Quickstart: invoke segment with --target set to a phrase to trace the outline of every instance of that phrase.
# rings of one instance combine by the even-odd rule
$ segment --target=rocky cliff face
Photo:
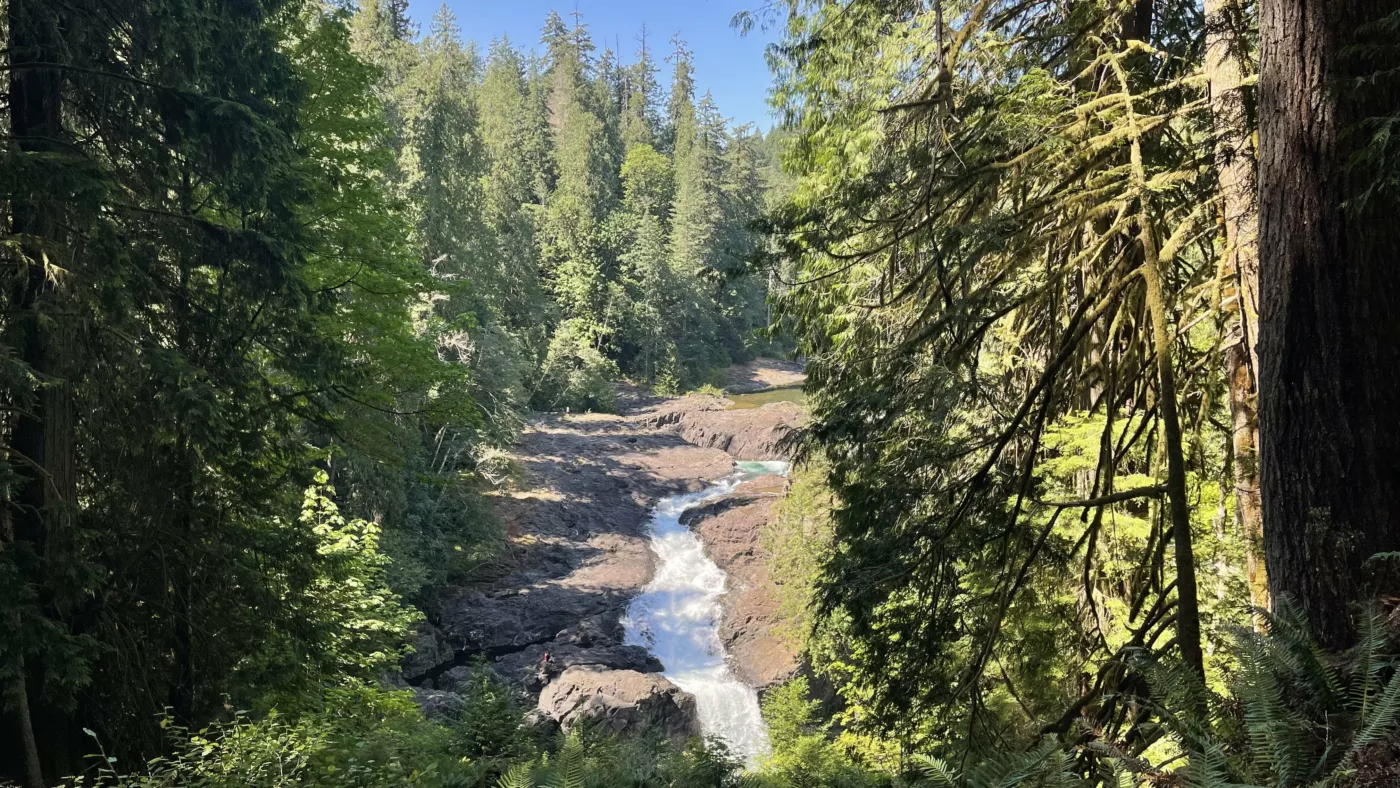
[[[801,408],[791,402],[777,402],[754,409],[728,410],[729,400],[707,395],[690,395],[663,403],[643,417],[643,424],[661,430],[670,430],[692,445],[724,451],[736,459],[754,461],[787,459],[791,454],[790,440],[804,417]]]
[[[653,505],[664,496],[700,489],[732,472],[734,459],[777,459],[786,455],[782,443],[801,418],[796,407],[725,412],[723,399],[695,397],[662,400],[623,390],[624,415],[542,415],[533,420],[513,453],[524,481],[496,496],[496,507],[508,526],[509,549],[470,584],[444,589],[402,672],[429,713],[448,715],[459,706],[475,660],[485,660],[495,674],[526,698],[538,698],[539,713],[566,728],[584,716],[597,717],[615,731],[660,728],[666,735],[687,736],[698,730],[693,699],[659,675],[663,667],[642,647],[624,645],[621,618],[630,600],[650,581],[654,568],[645,528]],[[761,687],[790,672],[791,657],[765,631],[776,603],[762,594],[765,581],[748,540],[754,543],[776,487],[750,486],[755,500],[726,508],[727,515],[700,533],[707,544],[734,544],[736,558],[719,564],[730,571],[735,590],[721,634],[731,646],[739,675]],[[792,369],[770,373],[753,364],[742,375],[756,380],[787,379]]]

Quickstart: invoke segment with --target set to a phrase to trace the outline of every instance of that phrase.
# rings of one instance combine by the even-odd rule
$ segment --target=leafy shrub
[[[553,411],[567,408],[572,410],[610,412],[616,409],[615,395],[611,384],[620,374],[616,364],[598,349],[595,327],[582,320],[567,320],[560,326],[550,345],[540,376],[540,381],[531,399],[531,406],[539,410]]]
[[[466,705],[457,718],[455,726],[462,742],[464,754],[472,758],[487,758],[502,761],[502,769],[509,765],[509,761],[533,757],[538,744],[530,739],[530,731],[525,724],[525,715],[509,687],[501,683],[486,664],[475,664],[468,679],[458,690],[466,698]]]
[[[763,784],[777,788],[785,786],[800,787],[859,788],[887,783],[889,778],[878,774],[856,763],[844,749],[827,735],[832,722],[819,720],[820,702],[811,698],[807,678],[799,676],[769,691],[763,701],[763,715],[769,729],[772,752],[762,765]]]
[[[681,745],[659,736],[646,735],[630,740],[585,729],[565,737],[555,753],[543,755],[533,762],[516,764],[497,783],[498,788],[669,788],[738,788],[741,784],[741,766],[719,740],[693,739]]]
[[[333,499],[325,472],[317,472],[315,484],[306,489],[298,522],[315,542],[315,560],[286,573],[267,577],[290,612],[291,624],[271,629],[259,653],[239,667],[239,696],[246,700],[276,702],[279,698],[264,698],[269,688],[277,688],[278,697],[292,696],[343,676],[366,680],[394,668],[407,650],[406,639],[422,615],[408,605],[389,587],[389,561],[380,549],[378,525],[362,519],[344,517]]]
[[[1268,621],[1267,635],[1242,629],[1236,639],[1240,668],[1231,698],[1212,697],[1179,665],[1147,661],[1137,665],[1154,692],[1143,702],[1153,719],[1136,745],[1112,741],[1086,728],[1020,745],[1012,740],[957,749],[970,755],[954,764],[929,755],[906,757],[897,776],[864,766],[833,734],[801,677],[772,690],[763,703],[774,751],[757,774],[746,774],[721,742],[694,740],[681,745],[654,734],[626,739],[589,727],[540,740],[505,690],[482,668],[467,682],[467,706],[457,719],[443,724],[425,719],[408,693],[355,682],[307,696],[256,719],[244,715],[194,733],[167,726],[173,753],[130,773],[100,755],[97,767],[72,785],[108,788],[250,788],[422,786],[433,788],[871,788],[896,785],[917,788],[1083,788],[1176,785],[1204,788],[1382,785],[1359,782],[1373,751],[1386,759],[1400,723],[1400,682],[1394,636],[1384,615],[1372,610],[1361,616],[1360,642],[1346,655],[1326,655],[1310,641],[1298,616],[1285,604]],[[1151,742],[1170,743],[1168,754]]]
[[[478,785],[484,776],[484,767],[457,755],[459,741],[454,729],[425,720],[408,692],[387,690],[359,682],[329,690],[287,715],[275,710],[256,720],[244,716],[194,732],[167,726],[173,742],[173,754],[148,761],[140,771],[123,773],[120,765],[99,755],[97,772],[77,779],[74,785],[110,788],[290,788],[294,786],[364,786],[410,785],[437,788]]]

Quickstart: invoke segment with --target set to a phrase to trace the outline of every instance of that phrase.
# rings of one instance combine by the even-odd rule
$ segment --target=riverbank
[[[532,419],[511,457],[518,471],[512,483],[492,496],[508,528],[508,549],[470,584],[443,590],[403,672],[428,710],[454,708],[471,677],[473,662],[485,662],[494,674],[528,700],[538,699],[539,714],[567,728],[582,716],[591,717],[618,731],[655,727],[676,738],[698,733],[693,699],[659,674],[663,666],[642,647],[625,644],[621,620],[628,604],[654,576],[656,558],[648,547],[647,523],[652,509],[663,497],[700,490],[731,473],[736,459],[775,459],[786,455],[783,441],[802,417],[796,408],[765,408],[726,415],[722,400],[712,397],[655,398],[628,386],[619,389],[620,414],[541,414]],[[744,378],[791,377],[791,370],[766,371],[761,363],[747,366]]]

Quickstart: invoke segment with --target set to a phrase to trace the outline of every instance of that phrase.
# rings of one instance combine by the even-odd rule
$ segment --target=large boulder
[[[414,700],[428,719],[440,722],[451,722],[457,720],[465,710],[467,705],[465,697],[454,693],[417,687],[414,691]]]
[[[426,622],[420,622],[417,633],[411,642],[412,650],[402,661],[402,675],[410,677],[422,674],[454,658],[454,650],[446,643],[442,631]]]
[[[662,671],[662,664],[643,646],[615,644],[585,647],[558,642],[530,648],[520,653],[500,658],[492,666],[498,676],[509,685],[523,688],[532,693],[540,692],[550,679],[575,666],[584,666],[645,673]],[[549,655],[548,661],[544,660],[545,653]]]
[[[539,698],[539,711],[557,722],[565,732],[581,721],[590,720],[608,730],[618,733],[628,732],[659,731],[672,739],[683,740],[700,734],[695,698],[660,675],[632,670],[614,670],[597,666],[579,665],[567,669],[544,689]]]

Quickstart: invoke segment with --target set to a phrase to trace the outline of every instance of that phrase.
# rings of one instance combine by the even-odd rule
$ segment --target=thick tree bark
[[[29,366],[38,382],[38,389],[13,418],[9,458],[18,476],[8,502],[14,540],[37,555],[39,572],[28,580],[42,589],[41,600],[47,614],[61,618],[66,594],[50,581],[61,574],[47,568],[55,562],[54,535],[63,533],[76,499],[74,415],[66,364],[73,331],[72,317],[64,314],[63,297],[55,272],[69,265],[64,256],[64,221],[60,201],[44,193],[47,183],[40,180],[29,184],[30,193],[17,195],[11,202],[10,231],[20,248],[19,271],[9,295],[11,317],[6,337],[16,357]],[[10,134],[21,153],[65,153],[60,70],[45,66],[62,61],[63,33],[58,6],[43,0],[10,0],[7,11],[9,60],[8,103]],[[40,754],[55,774],[70,767],[64,732],[68,725],[66,717],[51,706],[40,704],[22,727],[26,752]],[[46,752],[43,738],[36,742],[34,732],[55,734]],[[30,784],[43,784],[30,762],[27,769]],[[28,693],[22,696],[24,711],[30,710]],[[29,681],[30,688],[42,685],[40,681]],[[42,662],[33,668],[41,674]]]
[[[12,680],[10,689],[16,708],[15,716],[21,739],[21,744],[24,760],[24,776],[26,788],[45,788],[40,759],[32,724],[26,682],[22,676]]]
[[[1400,206],[1393,195],[1381,195],[1363,207],[1351,201],[1364,191],[1374,173],[1348,166],[1362,143],[1357,122],[1397,110],[1395,92],[1353,79],[1385,66],[1347,62],[1367,23],[1400,9],[1396,0],[1264,0],[1261,7],[1260,152],[1260,426],[1264,532],[1270,591],[1276,598],[1285,595],[1300,607],[1320,641],[1329,648],[1344,648],[1355,639],[1350,606],[1375,594],[1400,592],[1395,573],[1367,560],[1376,553],[1400,550],[1400,294]]]
[[[53,397],[46,382],[56,359],[40,312],[55,291],[47,268],[54,264],[59,222],[40,193],[44,184],[32,184],[35,193],[27,199],[15,199],[11,207],[11,235],[18,237],[24,258],[11,305],[16,311],[10,338],[17,355],[38,375],[41,387],[34,407],[19,412],[12,431],[12,447],[19,456],[21,480],[15,491],[14,533],[17,541],[27,543],[42,555],[47,539],[46,505],[49,438],[44,417]],[[58,150],[62,139],[61,84],[57,69],[26,66],[30,62],[51,63],[58,61],[58,23],[53,13],[34,0],[13,0],[9,4],[9,45],[12,65],[9,75],[10,130],[22,152],[46,153]]]
[[[27,673],[21,661],[19,674],[10,680],[7,689],[14,705],[14,725],[19,735],[21,756],[23,760],[23,777],[26,788],[45,788],[40,758],[33,730],[26,677]],[[0,553],[14,540],[12,520],[10,511],[0,511]],[[13,611],[7,617],[6,624],[11,632],[19,632],[20,618],[18,611]]]
[[[1227,368],[1232,419],[1232,456],[1237,521],[1245,543],[1246,566],[1251,602],[1255,607],[1269,609],[1269,599],[1262,555],[1262,513],[1257,453],[1258,287],[1258,218],[1257,159],[1251,132],[1253,128],[1247,103],[1245,78],[1248,73],[1244,31],[1248,13],[1239,0],[1205,0],[1206,46],[1205,70],[1210,84],[1210,98],[1215,136],[1215,161],[1221,199],[1227,270],[1236,287],[1234,310],[1237,344],[1227,351]]]
[[[29,543],[42,557],[47,546],[51,524],[67,517],[76,496],[72,394],[65,364],[72,340],[72,319],[62,312],[62,294],[54,273],[69,262],[63,259],[62,217],[56,213],[53,200],[40,193],[45,184],[35,183],[35,195],[12,201],[11,234],[18,237],[25,260],[11,301],[16,311],[10,338],[16,353],[37,375],[40,387],[33,407],[16,416],[12,437],[13,450],[19,455],[21,480],[16,486],[13,528],[16,541]],[[26,66],[30,63],[52,63],[60,60],[61,23],[43,0],[10,0],[9,11],[11,66],[9,86],[10,128],[21,151],[39,153],[62,152],[64,137],[60,73],[56,69]]]

